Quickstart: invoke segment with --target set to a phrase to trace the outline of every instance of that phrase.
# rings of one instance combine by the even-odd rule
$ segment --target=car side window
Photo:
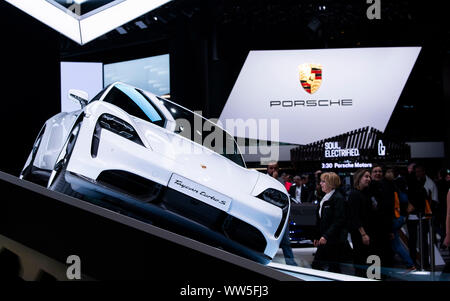
[[[104,101],[110,103],[119,107],[125,111],[129,114],[149,122],[153,123],[162,127],[164,127],[166,121],[163,115],[151,104],[150,100],[133,88],[122,84],[116,84],[110,91],[103,100]]]

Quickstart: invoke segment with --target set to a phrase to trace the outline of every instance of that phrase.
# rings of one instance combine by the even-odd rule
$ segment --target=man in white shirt
[[[302,183],[301,178],[299,176],[295,176],[293,180],[294,180],[295,186],[295,195],[294,199],[296,200],[296,203],[302,203],[301,199]]]
[[[294,180],[294,184],[290,187],[289,192],[290,196],[293,198],[296,203],[300,203],[311,202],[310,198],[311,196],[305,184],[304,186],[304,181],[301,176],[296,176],[292,179]]]
[[[303,184],[301,177],[297,176],[295,176],[294,179],[294,183],[289,190],[289,194],[294,200],[297,204],[300,204],[304,202],[306,200],[302,200],[302,189],[304,189]]]

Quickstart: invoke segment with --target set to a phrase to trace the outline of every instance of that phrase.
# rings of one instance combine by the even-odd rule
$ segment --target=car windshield
[[[115,105],[119,107],[125,111],[129,114],[162,127],[164,127],[166,122],[164,115],[161,113],[159,111],[145,95],[134,88],[130,86],[118,83],[114,85],[114,86],[108,93],[103,100],[104,101]]]
[[[223,156],[241,166],[246,167],[238,146],[234,138],[220,127],[208,120],[174,103],[162,98],[158,97],[160,101],[167,109],[173,117],[176,122],[175,132],[186,138],[202,145]]]

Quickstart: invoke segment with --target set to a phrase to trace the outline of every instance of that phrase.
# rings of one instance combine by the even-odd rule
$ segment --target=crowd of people
[[[293,177],[286,173],[279,174],[278,164],[274,162],[267,167],[267,173],[281,182],[290,196],[293,203],[317,203],[317,224],[314,244],[317,248],[311,268],[336,272],[341,272],[341,263],[346,262],[347,258],[352,258],[356,276],[366,277],[369,256],[377,255],[382,267],[393,267],[395,253],[401,258],[407,271],[413,271],[419,268],[430,269],[429,250],[432,243],[428,240],[430,230],[433,230],[436,246],[447,249],[450,245],[450,170],[442,169],[435,181],[426,174],[424,166],[412,163],[407,167],[387,167],[375,164],[371,169],[360,169],[352,174],[353,186],[350,190],[343,189],[340,176],[333,172],[316,171],[313,175],[300,174]],[[288,231],[287,230],[281,246],[288,264],[296,264],[289,245]],[[420,235],[420,228],[422,232],[422,246],[417,247]],[[444,272],[449,273],[447,264]],[[405,236],[402,228],[407,229]],[[402,240],[407,240],[406,247]],[[418,247],[422,253],[417,252]]]

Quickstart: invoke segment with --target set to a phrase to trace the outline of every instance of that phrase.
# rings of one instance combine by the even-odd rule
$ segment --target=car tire
[[[77,192],[72,189],[70,184],[65,181],[65,175],[66,171],[65,166],[58,174],[55,178],[52,184],[49,188],[50,190],[59,192],[64,194],[70,196],[80,199],[83,199],[83,195]]]
[[[71,132],[63,149],[65,152],[62,158],[58,159],[52,172],[52,175],[49,180],[48,187],[50,190],[59,192],[76,198],[83,199],[83,195],[73,190],[70,184],[65,179],[66,169],[78,136],[79,131],[81,127],[81,122],[78,122],[73,128]]]

